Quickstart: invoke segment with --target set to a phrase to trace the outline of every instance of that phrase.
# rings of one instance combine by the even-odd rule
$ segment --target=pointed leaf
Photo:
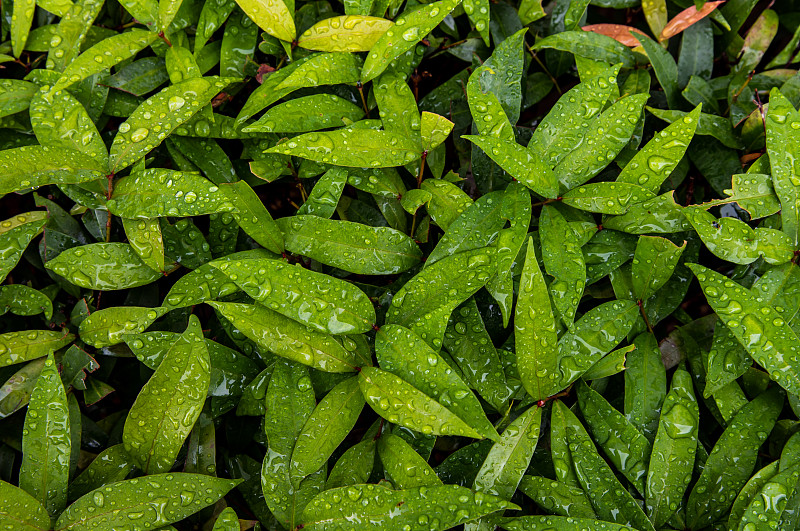
[[[122,437],[125,448],[141,469],[148,473],[159,473],[172,468],[177,454],[190,432],[202,409],[209,383],[209,359],[198,318],[192,314],[186,330],[171,348],[158,368],[139,393],[127,417]]]
[[[561,213],[554,207],[546,205],[542,210],[539,222],[541,243],[545,269],[549,275],[554,276],[554,281],[549,285],[549,289],[553,296],[553,302],[558,313],[565,324],[569,325],[573,322],[578,305],[583,294],[586,278],[586,267],[580,241],[572,228]]]
[[[288,359],[329,372],[350,372],[355,370],[357,362],[354,353],[347,350],[331,336],[310,329],[278,313],[261,306],[223,302],[207,302],[227,319],[244,335],[264,348]]]
[[[56,257],[45,264],[47,268],[64,277],[73,284],[88,289],[110,290],[131,288],[151,283],[162,276],[146,265],[129,245],[121,243],[96,243],[67,249]]]
[[[581,488],[572,487],[564,483],[539,476],[524,475],[518,488],[547,513],[572,517],[592,518],[596,516],[590,502]],[[597,521],[592,521],[595,526]]]
[[[32,496],[22,489],[4,481],[0,480],[0,497],[5,501],[0,511],[0,525],[10,529],[18,529],[22,531],[46,531],[51,528],[50,517],[45,508]]]
[[[632,263],[632,277],[634,293],[637,299],[642,301],[646,300],[669,280],[686,246],[686,242],[680,247],[665,238],[649,236],[640,236]]]
[[[79,151],[61,147],[52,147],[35,145],[8,149],[0,151],[0,164],[5,169],[0,179],[0,194],[4,194],[52,184],[77,184],[103,178],[106,174],[105,165],[93,158]]]
[[[330,220],[310,215],[296,216],[278,219],[277,223],[284,235],[286,248],[291,252],[303,255],[325,264],[358,274],[373,275],[382,275],[399,273],[419,264],[421,252],[413,240],[402,233],[387,227],[371,227],[350,221]]]
[[[66,394],[53,357],[51,352],[33,390],[24,423],[22,443],[23,458],[20,471],[20,487],[39,501],[53,517],[57,515],[66,507],[66,489],[69,478],[69,462],[71,449],[70,424]]]
[[[396,489],[409,489],[424,486],[434,486],[441,485],[442,481],[437,477],[435,472],[419,454],[401,437],[390,433],[384,433],[378,440],[377,448],[387,479],[392,482]]]
[[[287,5],[284,0],[236,0],[236,2],[249,18],[253,20],[259,27],[275,38],[288,42],[294,41],[296,36],[296,29],[292,11]],[[292,1],[292,8],[294,4]]]
[[[395,24],[391,21],[377,17],[350,14],[326,19],[319,21],[301,35],[298,41],[298,46],[308,49],[329,52],[368,52],[383,34]]]

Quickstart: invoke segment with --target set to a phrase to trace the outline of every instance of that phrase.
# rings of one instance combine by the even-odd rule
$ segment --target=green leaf
[[[678,75],[678,67],[672,55],[663,47],[642,33],[637,33],[632,35],[640,42],[646,53],[656,75],[658,81],[664,91],[669,106],[672,110],[680,107],[679,98]],[[664,12],[667,7],[664,4]]]
[[[385,433],[380,436],[377,445],[378,451],[387,479],[392,482],[396,489],[409,489],[424,486],[433,486],[442,485],[442,481],[437,476],[435,472],[419,454],[401,437],[390,433]]]
[[[401,490],[393,490],[377,485],[356,485],[328,490],[315,497],[304,510],[301,522],[304,529],[317,531],[363,529],[363,525],[374,526],[406,527],[410,531],[440,531],[506,508],[515,509],[516,505],[491,495],[473,492],[466,488],[455,485],[426,486]]]
[[[363,367],[359,373],[359,384],[365,399],[374,411],[392,423],[404,426],[427,435],[456,435],[481,439],[483,437],[454,413],[443,405],[394,374],[374,367]]]
[[[644,301],[666,284],[672,275],[686,246],[686,241],[679,247],[667,239],[653,236],[641,236],[638,241],[631,268],[634,293],[637,300]]]
[[[603,224],[604,228],[617,230],[631,234],[660,233],[671,233],[691,230],[692,226],[684,216],[682,208],[676,204],[673,196],[674,192],[671,191],[629,208],[626,214],[606,219]]]
[[[490,78],[495,72],[489,65],[483,65],[475,70],[470,77],[467,86],[467,97],[475,127],[481,134],[511,142],[515,141],[512,125],[496,94],[492,93],[491,87],[484,87],[482,81],[483,76]]]
[[[576,311],[584,290],[586,279],[586,267],[581,245],[577,235],[559,210],[546,204],[542,209],[539,221],[542,253],[545,269],[554,279],[549,288],[556,309],[563,322],[569,326],[574,320]]]
[[[773,461],[773,462],[757,471],[747,482],[736,497],[731,509],[728,524],[731,529],[738,529],[738,525],[751,501],[759,494],[762,487],[773,477],[778,474],[780,461]]]
[[[696,264],[687,264],[698,279],[709,303],[720,318],[753,358],[758,363],[768,371],[773,379],[790,392],[796,394],[800,391],[800,380],[797,336],[777,311],[771,306],[755,296],[748,290],[730,281],[718,273]]]
[[[365,403],[356,377],[351,377],[338,384],[323,398],[306,421],[297,438],[291,457],[290,476],[296,487],[304,478],[320,469],[352,429],[362,410]]]
[[[148,267],[138,256],[129,244],[118,243],[96,243],[78,247],[74,247],[66,250],[45,264],[47,268],[62,276],[74,285],[89,289],[107,290],[124,289],[145,285],[150,283],[161,277],[161,274]]]
[[[800,477],[800,471],[796,466],[781,471],[770,479],[762,486],[761,490],[746,509],[740,523],[740,528],[754,528],[759,530],[769,528],[773,522],[777,525],[786,525],[782,519],[786,519],[788,513],[794,513],[794,506],[792,502],[796,497],[798,477]],[[789,498],[788,503],[770,503],[774,499],[784,499]]]
[[[547,198],[554,198],[558,196],[558,183],[555,175],[535,152],[519,146],[516,142],[492,136],[463,135],[461,138],[465,138],[477,146],[510,175],[535,192]]]
[[[719,321],[714,329],[713,343],[708,354],[708,358],[706,378],[706,383],[703,393],[704,398],[709,398],[717,392],[744,374],[752,365],[752,359],[744,348],[738,341],[731,330]],[[778,272],[772,269],[763,278],[766,282],[768,274]]]
[[[333,167],[324,174],[317,182],[306,200],[297,212],[300,215],[315,215],[324,218],[330,219],[333,215],[339,202],[345,186],[348,182],[348,172],[342,168],[337,167]]]
[[[132,57],[153,43],[159,36],[154,32],[137,29],[131,29],[130,31],[104,39],[85,51],[67,66],[53,88],[53,92],[64,90],[79,82],[114,66]],[[146,22],[140,18],[139,22]]]
[[[122,221],[126,236],[129,244],[134,251],[146,265],[155,271],[162,272],[165,270],[164,258],[164,243],[158,218],[142,220],[134,220],[123,218]]]
[[[265,153],[275,153],[294,156],[319,162],[348,167],[390,167],[406,165],[422,156],[417,142],[403,135],[388,131],[378,131],[363,129],[341,129],[336,131],[307,133],[293,138],[266,150]]]
[[[731,189],[724,192],[730,196],[728,198],[709,201],[702,204],[704,208],[735,202],[750,214],[751,219],[757,219],[766,217],[781,211],[781,204],[773,189],[772,176],[767,174],[747,173],[748,174],[733,175]]]
[[[262,306],[222,302],[208,302],[244,335],[260,346],[280,356],[328,372],[351,372],[356,370],[357,361],[354,353],[346,349],[331,336],[310,329],[280,314]]]
[[[107,448],[97,455],[88,466],[70,483],[68,493],[70,500],[77,499],[89,492],[106,485],[124,480],[133,468],[133,462],[126,452],[122,444],[116,444]]]
[[[34,211],[20,214],[0,222],[0,260],[0,283],[4,280],[17,264],[31,240],[39,234],[47,222],[47,213],[43,211]]]
[[[534,251],[533,240],[529,238],[520,285],[514,319],[515,344],[517,367],[523,385],[530,396],[535,400],[543,400],[550,396],[550,380],[558,377],[556,373],[558,362],[557,330],[547,287]]]
[[[284,235],[286,248],[291,252],[303,255],[325,264],[358,274],[373,275],[382,275],[400,273],[418,264],[422,255],[414,241],[399,231],[386,227],[371,227],[354,222],[326,219],[311,215],[297,216],[278,219],[277,223]]]
[[[509,391],[501,362],[484,323],[474,298],[464,303],[451,314],[443,340],[443,346],[461,370],[465,382],[479,393],[498,412],[506,411]]]
[[[188,120],[231,82],[229,78],[208,77],[188,79],[180,83],[167,87],[143,102],[119,128],[110,149],[109,169],[116,173],[133,164],[146,155],[156,147],[177,127]]]
[[[599,518],[607,521],[625,525],[635,526],[636,529],[653,531],[654,529],[637,502],[628,491],[624,489],[605,460],[598,454],[594,444],[582,426],[566,408],[561,409],[574,419],[566,425],[567,438],[575,472],[580,484],[589,497]]]
[[[314,393],[307,369],[302,365],[284,360],[277,360],[266,395],[266,415],[264,421],[264,427],[268,442],[268,451],[264,459],[261,472],[261,485],[266,503],[277,520],[286,524],[289,529],[293,528],[305,506],[312,498],[322,490],[323,477],[316,473],[303,481],[298,488],[294,487],[289,476],[291,456],[296,440],[308,418],[312,415],[315,405]]]
[[[542,392],[547,396],[551,396],[564,389],[625,338],[630,331],[638,317],[636,304],[632,301],[617,300],[604,303],[586,312],[558,341],[558,361],[554,378],[549,381],[549,389]]]
[[[384,71],[392,61],[411,49],[430,32],[454,9],[459,5],[460,0],[440,0],[399,16],[395,21],[395,25],[380,36],[370,49],[361,74],[361,81],[365,83],[376,77]]]
[[[0,335],[0,368],[47,356],[53,352],[72,342],[74,335],[63,331],[39,330],[30,330],[17,332],[8,332]]]
[[[36,0],[16,0],[10,4],[12,11],[10,25],[12,46],[13,52],[15,57],[19,58],[23,50],[30,31],[34,16],[34,11],[36,7]]]
[[[377,17],[349,14],[344,16],[331,17],[317,22],[302,34],[298,40],[298,46],[308,49],[329,52],[368,52],[386,31],[395,24],[391,21]]]
[[[713,522],[723,515],[729,508],[735,496],[745,484],[752,473],[758,457],[758,450],[772,430],[783,403],[783,397],[779,388],[775,387],[763,393],[741,408],[718,440],[703,468],[703,472],[688,497],[686,517],[688,524],[693,528],[700,528]]]
[[[132,521],[153,528],[179,521],[214,503],[240,482],[236,480],[224,479],[206,475],[175,472],[176,473],[156,474],[115,483],[86,494],[70,506],[59,518],[55,527],[56,531],[66,531],[82,529],[101,528],[110,529],[130,526]]]
[[[579,144],[555,166],[554,171],[560,182],[569,190],[584,183],[602,171],[628,143],[641,116],[648,94],[636,94],[619,100],[594,120],[591,125],[592,130],[587,132]],[[595,34],[587,31],[586,35]]]
[[[486,417],[479,402],[464,382],[439,354],[432,349],[417,335],[405,327],[388,324],[381,328],[376,335],[375,346],[376,355],[381,369],[393,374],[440,404],[483,437],[497,439],[497,433]]]
[[[618,65],[609,68],[597,76],[581,83],[566,93],[560,98],[535,129],[527,148],[532,152],[537,153],[546,164],[552,168],[580,143],[585,133],[586,128],[603,109],[611,94],[612,88],[617,85]]]
[[[4,194],[52,184],[78,184],[103,178],[106,174],[105,165],[93,158],[79,151],[61,147],[36,146],[19,147],[0,151],[0,164],[5,169],[0,179],[0,194]]]
[[[122,307],[110,307],[94,312],[80,323],[80,337],[83,342],[98,348],[121,343],[125,334],[131,334],[143,332],[147,328],[159,317],[166,313],[166,309],[129,306]]]
[[[45,318],[49,320],[52,316],[53,310],[53,305],[51,299],[45,294],[41,292],[23,284],[15,284],[11,285],[0,286],[0,311],[4,312],[9,311],[17,315],[26,316],[30,316],[43,313]]]
[[[371,329],[376,320],[374,308],[366,294],[356,287],[342,280],[306,269],[298,264],[294,266],[283,261],[270,259],[243,259],[218,262],[213,265],[223,272],[253,299],[279,313],[311,328],[324,333],[341,334],[365,332]]]
[[[384,130],[398,134],[417,141],[421,151],[420,137],[421,119],[414,94],[406,82],[405,77],[393,71],[383,73],[373,84],[373,93],[379,109]]]
[[[474,481],[474,489],[478,492],[492,494],[504,499],[510,499],[516,491],[519,483],[529,466],[539,438],[542,413],[542,408],[534,404],[520,415],[506,428],[490,450],[479,471]]]
[[[708,249],[717,256],[725,260],[739,264],[748,264],[753,262],[761,256],[769,263],[783,263],[791,260],[793,254],[791,240],[786,234],[771,229],[761,228],[754,229],[739,219],[726,217],[717,219],[711,214],[699,207],[688,207],[684,209],[684,215],[694,227]]]
[[[293,90],[306,87],[313,87],[358,82],[362,64],[360,56],[349,53],[317,53],[311,55],[308,59],[286,76],[275,89],[280,90],[288,89]]]
[[[224,192],[220,191],[218,186],[197,174],[158,168],[153,168],[134,172],[115,183],[112,198],[107,201],[107,208],[111,213],[129,219],[149,219],[159,217],[187,217],[220,212],[230,212],[235,209]]]
[[[539,476],[524,475],[518,488],[546,512],[562,516],[586,518],[592,518],[596,516],[589,500],[582,489],[570,486],[564,483]],[[592,524],[596,525],[597,521]]]
[[[337,461],[331,470],[325,485],[326,490],[339,487],[366,483],[372,471],[374,460],[376,444],[373,439],[369,438],[360,442],[347,449]]]
[[[611,64],[621,63],[622,67],[630,68],[635,65],[635,56],[628,48],[610,37],[593,32],[579,30],[577,31],[565,31],[551,35],[540,40],[532,47],[533,50],[546,49],[553,49],[572,53],[577,56],[589,58]]]
[[[624,407],[625,416],[631,423],[651,441],[655,438],[661,407],[667,393],[666,371],[662,362],[662,356],[656,337],[651,333],[641,333],[634,340],[635,349],[628,354],[624,378],[625,382]]]
[[[615,468],[627,478],[640,494],[645,492],[646,478],[651,451],[650,441],[621,413],[612,407],[603,396],[589,387],[586,383],[581,381],[577,385],[577,393],[581,411],[589,430]]]
[[[22,447],[23,457],[21,465],[19,486],[39,501],[53,517],[62,512],[66,505],[66,490],[69,477],[69,458],[71,450],[70,425],[66,394],[52,353],[50,353],[40,374],[30,399],[23,429]]]
[[[593,531],[635,531],[634,528],[614,523],[587,518],[581,518],[558,516],[521,516],[513,518],[507,519],[500,522],[500,527],[509,531],[527,531],[544,530],[565,531],[582,531],[589,528]]]
[[[468,195],[452,183],[441,179],[427,179],[422,182],[420,188],[431,195],[427,209],[432,218],[437,225],[446,231],[449,226],[472,202]]]
[[[233,204],[235,209],[233,215],[241,229],[266,249],[277,254],[282,254],[284,250],[283,236],[280,229],[259,197],[246,181],[238,181],[233,183],[224,183],[221,188]]]
[[[623,183],[619,182],[615,183],[600,182],[582,185],[567,192],[562,197],[562,202],[572,207],[591,212],[621,215],[627,212],[630,205],[639,203],[654,198],[654,194],[638,184]]]
[[[678,165],[695,133],[702,108],[698,105],[696,109],[679,120],[675,121],[657,134],[627,163],[617,178],[617,182],[624,182],[639,185],[653,192],[657,192],[663,183]]]
[[[242,132],[264,132],[287,133],[297,132],[302,133],[321,129],[345,126],[364,117],[364,112],[362,108],[347,100],[331,94],[317,94],[297,98],[275,106],[268,110],[257,122],[243,128]]]
[[[465,211],[450,225],[445,233],[428,257],[425,263],[426,268],[443,258],[459,253],[484,247],[494,240],[505,224],[505,220],[500,216],[503,205],[503,192],[498,191],[487,193],[467,207]]]
[[[386,315],[386,323],[403,325],[413,331],[434,348],[440,348],[449,317],[454,309],[480,289],[494,272],[494,247],[488,247],[468,251],[449,256],[424,269],[405,284],[394,296]]]
[[[293,13],[294,2],[291,2],[291,9],[284,0],[236,0],[236,2],[249,18],[253,20],[259,27],[272,36],[287,42],[291,42],[295,40],[296,34],[296,30]]]
[[[240,531],[241,529],[238,517],[236,513],[231,507],[226,507],[219,515],[215,521],[212,531]]]
[[[46,531],[51,528],[50,517],[46,509],[32,496],[22,489],[4,481],[0,480],[0,497],[5,501],[0,511],[0,525],[10,529],[18,529],[22,531]]]
[[[766,143],[772,175],[773,185],[781,204],[781,211],[782,229],[789,237],[795,248],[800,244],[800,187],[795,183],[798,179],[796,169],[793,162],[796,156],[796,144],[798,136],[795,124],[800,124],[800,115],[791,104],[776,88],[770,92],[770,108],[766,118]]]
[[[172,468],[177,454],[190,432],[202,409],[209,383],[209,357],[198,318],[192,314],[186,330],[171,348],[158,368],[139,393],[127,417],[122,437],[125,448],[139,467],[147,473],[159,473]]]
[[[680,506],[690,482],[695,460],[695,454],[698,443],[699,419],[698,405],[693,390],[691,377],[688,372],[678,369],[673,375],[672,386],[664,402],[650,459],[647,481],[646,505],[648,514],[657,528],[663,526],[675,512],[674,507]]]

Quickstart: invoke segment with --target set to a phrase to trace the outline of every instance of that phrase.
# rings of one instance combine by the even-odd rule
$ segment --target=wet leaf
[[[557,330],[546,283],[541,271],[534,251],[533,240],[529,238],[514,318],[516,359],[520,378],[527,392],[534,400],[543,400],[550,396],[551,386],[549,380],[557,377],[556,372],[558,361]]]
[[[9,311],[17,315],[26,316],[36,315],[40,313],[44,313],[44,317],[49,320],[52,317],[53,309],[52,301],[48,296],[41,292],[23,284],[13,284],[11,285],[0,286],[0,311]]]
[[[405,77],[393,71],[389,71],[382,74],[373,84],[373,93],[379,109],[384,130],[404,136],[410,140],[416,140],[421,151],[421,138],[420,134],[421,120],[414,94],[406,82]]]
[[[638,241],[631,268],[634,293],[637,300],[644,301],[666,284],[672,275],[686,246],[686,242],[681,246],[676,245],[666,238],[647,236],[641,236]]]
[[[755,465],[759,448],[766,439],[776,420],[783,402],[782,394],[777,387],[760,395],[741,408],[717,441],[706,462],[701,475],[688,497],[686,519],[690,526],[697,528],[709,524],[724,514],[729,508],[736,494],[744,486],[751,474]]]
[[[555,198],[558,194],[558,186],[556,176],[537,155],[535,151],[527,150],[515,142],[491,136],[483,136],[465,135],[461,136],[477,146],[510,175],[535,192],[548,198]]]
[[[631,32],[638,33],[644,35],[642,31],[634,27],[617,24],[604,23],[586,25],[581,28],[585,31],[589,31],[610,37],[624,45],[630,47],[635,47],[639,45],[639,41],[631,35]]]
[[[233,215],[241,229],[266,249],[280,255],[284,250],[283,236],[280,229],[259,197],[246,181],[238,181],[234,183],[225,184],[221,187],[235,208]]]
[[[264,427],[268,442],[268,451],[264,459],[261,472],[261,485],[266,503],[277,520],[286,523],[290,529],[294,526],[307,503],[323,489],[323,478],[318,473],[304,480],[297,489],[290,480],[290,467],[292,450],[304,424],[314,411],[315,405],[314,393],[308,374],[308,370],[302,365],[284,360],[277,360],[266,395],[266,413]]]
[[[210,302],[208,303],[233,324],[240,332],[260,346],[280,356],[328,372],[351,372],[356,370],[356,362],[355,354],[347,350],[331,336],[310,329],[280,314],[262,306],[222,302]]]
[[[117,444],[109,447],[95,457],[88,467],[70,483],[68,493],[69,499],[73,500],[81,497],[87,493],[106,485],[124,480],[133,467],[133,462],[125,451],[122,444]]]
[[[480,289],[494,272],[494,248],[486,247],[455,254],[443,259],[424,269],[405,284],[394,296],[386,315],[386,324],[397,324],[407,327],[418,335],[427,343],[436,349],[440,348],[449,317],[454,309]]]
[[[501,527],[509,531],[529,531],[539,529],[551,529],[559,531],[581,531],[588,528],[594,531],[633,531],[634,528],[609,522],[600,521],[595,519],[555,516],[522,516],[503,520],[500,524]]]
[[[319,21],[303,33],[298,40],[298,46],[308,49],[329,52],[364,52],[369,51],[383,34],[394,25],[392,21],[377,17],[350,14],[345,16],[334,17]]]
[[[338,460],[331,470],[325,485],[326,490],[339,487],[366,483],[372,471],[374,460],[376,444],[374,440],[368,439],[358,443],[346,450]]]
[[[554,281],[548,286],[553,298],[554,306],[560,317],[566,325],[570,325],[574,319],[578,304],[583,294],[586,280],[586,266],[583,254],[581,250],[581,243],[574,231],[559,210],[551,206],[547,205],[543,207],[539,222],[541,243],[545,269],[548,274],[554,277]]]
[[[688,487],[695,461],[695,454],[698,443],[699,413],[697,401],[694,395],[691,378],[688,372],[678,369],[673,375],[671,389],[665,398],[651,455],[647,479],[646,507],[649,516],[657,528],[663,525],[676,512],[673,508],[680,504]]]
[[[603,226],[609,229],[617,230],[631,234],[661,233],[665,234],[690,230],[692,226],[684,216],[682,208],[675,203],[673,192],[668,192],[654,198],[633,206],[629,208],[626,214],[610,218],[604,221]]]
[[[553,49],[572,53],[577,56],[590,58],[612,64],[621,63],[623,67],[632,67],[635,63],[635,56],[627,47],[608,36],[593,32],[579,31],[566,31],[545,37],[537,42],[531,49]]]
[[[655,197],[653,193],[636,184],[618,182],[614,183],[601,182],[582,185],[569,191],[562,196],[563,203],[578,209],[592,212],[621,215],[627,212],[629,205],[640,203]]]
[[[143,332],[147,328],[159,317],[166,313],[166,309],[128,306],[124,307],[111,307],[94,312],[80,323],[80,339],[88,344],[98,348],[116,344],[122,342],[124,334],[131,334]]]
[[[217,78],[212,77],[189,79],[166,88],[143,102],[119,128],[110,149],[109,168],[114,172],[118,172],[133,164],[159,145],[175,128],[187,121],[224,88],[230,83],[229,78]]]
[[[660,411],[667,392],[667,382],[666,373],[656,337],[650,333],[642,333],[634,339],[635,350],[629,353],[624,377],[625,381],[624,411],[627,419],[650,440],[654,439],[658,425]]]
[[[459,4],[461,0],[440,0],[400,16],[394,21],[395,25],[380,36],[370,49],[361,74],[361,81],[365,83],[380,75],[387,68],[391,62],[412,48],[438,25]]]
[[[291,42],[295,40],[296,34],[296,29],[293,14],[294,1],[289,8],[284,0],[236,0],[236,2],[249,18],[253,20],[258,26],[272,36],[287,42]]]
[[[418,143],[403,135],[388,131],[379,131],[360,129],[341,129],[336,131],[307,133],[293,138],[286,142],[268,149],[264,153],[275,153],[294,156],[318,162],[350,167],[388,167],[401,166],[412,162],[422,156]]]
[[[444,359],[432,349],[417,335],[405,327],[394,325],[384,325],[376,335],[375,349],[380,368],[398,377],[418,391],[435,401],[483,437],[495,439],[499,436],[486,417],[479,402],[461,378],[452,370]]]
[[[330,219],[333,215],[339,202],[345,186],[348,182],[348,172],[342,168],[334,167],[327,171],[317,182],[306,200],[298,210],[298,214],[303,215],[308,214]]]
[[[0,496],[5,502],[0,512],[0,524],[11,529],[19,529],[23,531],[45,531],[51,528],[50,517],[45,507],[32,496],[22,489],[4,481],[0,481]]]
[[[133,29],[127,32],[104,39],[84,52],[67,66],[53,88],[54,92],[66,89],[79,82],[95,74],[99,73],[132,57],[154,42],[159,37],[154,32],[137,29]]]
[[[165,270],[164,255],[164,245],[160,225],[158,219],[134,220],[123,218],[122,222],[129,245],[144,263],[153,270],[161,272]]]
[[[628,491],[623,488],[604,459],[598,454],[594,444],[587,433],[577,420],[567,423],[566,432],[569,444],[569,450],[572,457],[576,475],[580,484],[589,497],[594,508],[599,518],[606,521],[626,525],[636,526],[636,529],[652,531],[654,528],[638,504]]]
[[[326,491],[314,498],[305,509],[301,521],[306,530],[339,530],[358,529],[365,524],[371,526],[407,526],[410,531],[441,531],[490,513],[517,506],[492,495],[477,493],[456,485],[427,486],[401,490],[393,490],[377,485],[356,485]],[[445,509],[453,506],[454,510]]]
[[[292,453],[289,473],[293,483],[297,486],[302,479],[320,469],[352,429],[362,410],[365,402],[360,390],[357,376],[343,381],[326,394],[308,418],[299,434]]]
[[[335,95],[325,94],[319,94],[297,98],[275,106],[268,110],[257,122],[243,128],[242,132],[274,132],[279,133],[306,132],[335,127],[340,127],[359,120],[365,115],[361,107]]]
[[[19,147],[0,151],[0,163],[5,169],[0,179],[0,194],[26,190],[50,184],[76,184],[96,180],[104,177],[106,173],[104,164],[89,156],[79,151],[70,148],[41,146],[36,145]]]
[[[86,494],[70,506],[59,518],[55,528],[59,531],[98,528],[112,528],[130,525],[131,520],[145,523],[151,527],[160,526],[179,521],[205,507],[213,504],[240,482],[236,480],[224,479],[205,475],[176,472],[164,474],[156,474],[115,483]]]
[[[769,372],[771,377],[787,390],[793,393],[800,392],[800,377],[797,372],[800,362],[797,353],[797,336],[775,309],[758,298],[749,291],[715,272],[695,264],[687,264],[700,282],[709,303],[720,318],[753,358]]]
[[[277,223],[283,233],[287,250],[313,259],[325,264],[358,274],[373,275],[400,273],[418,264],[421,257],[421,252],[413,240],[396,230],[385,227],[371,227],[354,222],[324,219],[317,216],[306,215],[278,219]]]
[[[17,215],[0,222],[0,283],[4,280],[17,264],[31,240],[39,234],[47,222],[47,213],[43,211],[34,211]]]
[[[796,170],[793,165],[795,144],[797,136],[796,129],[800,121],[800,115],[791,104],[776,88],[770,92],[770,109],[766,117],[766,139],[767,151],[770,156],[770,163],[773,185],[781,204],[781,211],[782,229],[790,238],[796,248],[800,242],[800,189],[796,183],[797,179]]]
[[[98,289],[105,290],[124,289],[149,284],[162,275],[146,265],[129,245],[121,243],[96,243],[68,249],[46,263],[47,268],[67,279],[71,283],[87,289]]]
[[[600,442],[600,447],[616,469],[626,477],[641,495],[645,490],[646,478],[651,451],[650,441],[621,413],[612,407],[603,396],[592,389],[583,381],[577,383],[577,393],[580,407],[589,430],[595,440]]]
[[[538,476],[525,475],[520,482],[519,489],[545,511],[562,516],[589,518],[594,518],[595,514],[590,502],[583,490],[557,481]],[[593,521],[593,525],[597,525],[597,521]]]
[[[18,332],[8,332],[0,335],[0,366],[7,366],[44,357],[72,342],[75,336],[64,331],[38,330],[30,330]]]
[[[69,478],[69,465],[71,448],[70,425],[66,394],[52,352],[48,357],[33,389],[24,422],[22,445],[23,458],[20,471],[20,488],[26,491],[40,502],[53,517],[61,513],[66,505],[66,489]]]
[[[209,355],[203,339],[200,323],[196,316],[191,316],[186,330],[165,356],[164,360],[139,393],[127,417],[123,434],[123,442],[125,449],[141,469],[148,473],[159,473],[172,468],[177,454],[190,432],[202,409],[209,383]]]

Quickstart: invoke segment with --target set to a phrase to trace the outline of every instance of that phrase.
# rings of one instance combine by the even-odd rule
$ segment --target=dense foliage
[[[589,0],[441,0],[429,3],[406,0],[2,0],[0,107],[0,491],[0,528],[12,530],[276,529],[333,530],[583,530],[727,529],[749,531],[798,529],[800,520],[800,195],[800,6],[791,1]]]

